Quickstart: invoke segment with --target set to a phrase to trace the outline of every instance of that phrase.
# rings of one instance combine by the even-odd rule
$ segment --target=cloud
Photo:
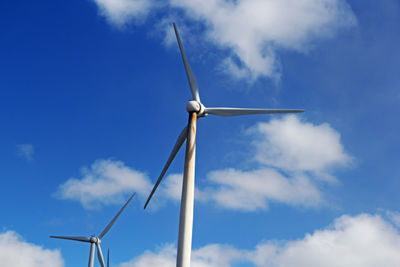
[[[267,123],[260,123],[249,131],[254,137],[253,145],[255,158],[259,163],[288,171],[297,172],[311,172],[321,179],[328,178],[332,178],[329,172],[334,166],[345,166],[351,162],[351,158],[344,150],[344,148],[340,141],[340,134],[327,123],[316,125],[301,121],[297,116],[291,115],[283,117],[283,119],[274,119]]]
[[[350,7],[345,0],[255,0],[251,1],[245,0],[173,0],[165,1],[163,9],[159,8],[159,1],[141,0],[96,0],[103,15],[113,24],[118,26],[136,19],[145,17],[151,10],[168,18],[171,11],[182,14],[181,19],[185,18],[187,22],[194,22],[202,25],[203,31],[195,35],[202,34],[201,39],[210,42],[226,52],[227,56],[221,61],[222,68],[235,77],[253,80],[261,76],[279,78],[280,74],[280,65],[277,54],[278,50],[293,50],[299,52],[307,52],[319,39],[332,37],[340,30],[356,25],[356,19]]]
[[[43,247],[24,241],[16,232],[8,231],[0,234],[0,258],[1,266],[13,266],[36,267],[63,267],[64,263],[60,251],[54,250],[44,249]]]
[[[136,192],[144,197],[150,192],[152,186],[148,177],[143,173],[126,166],[123,162],[110,160],[97,160],[88,168],[82,168],[81,175],[83,176],[79,179],[75,178],[71,178],[63,184],[59,186],[55,196],[61,199],[69,199],[78,201],[87,209],[97,208],[103,205],[122,202],[126,196]]]
[[[192,251],[191,260],[191,266],[196,267],[227,267],[231,266],[231,263],[237,261],[241,256],[241,252],[229,246],[218,245],[216,244],[212,244]],[[168,267],[176,267],[176,249],[173,245],[169,244],[160,248],[155,252],[147,251],[142,255],[131,260],[131,261],[120,264],[120,267],[145,267],[149,266]]]
[[[400,266],[400,255],[398,252],[400,248],[400,235],[398,229],[394,228],[389,222],[383,220],[380,216],[366,214],[363,214],[353,217],[346,215],[341,217],[336,220],[331,227],[306,235],[303,239],[286,242],[282,245],[278,245],[273,242],[270,242],[257,246],[256,250],[249,254],[249,258],[258,266],[263,266],[284,267],[289,266],[306,267],[319,267],[323,266],[330,267],[343,267],[347,266],[358,267],[367,267],[384,266],[391,267]]]
[[[211,244],[192,251],[192,267],[209,267],[220,266],[224,267],[235,266],[239,263],[245,266],[254,265],[260,267],[290,267],[294,266],[301,267],[374,267],[378,266],[393,267],[400,266],[400,233],[394,226],[377,215],[361,214],[356,216],[344,215],[335,220],[332,225],[322,230],[318,230],[311,234],[307,234],[304,238],[292,241],[269,241],[260,243],[253,250],[240,250],[228,245]],[[148,251],[126,263],[122,263],[119,267],[135,267],[150,266],[171,267],[175,266],[176,250],[173,245],[166,245],[155,252]]]
[[[202,202],[212,202],[223,208],[245,211],[267,210],[271,202],[282,203],[287,205],[314,208],[326,202],[320,185],[327,182],[331,183],[337,180],[333,175],[335,168],[348,165],[352,158],[345,152],[340,140],[340,134],[327,123],[317,125],[301,121],[297,116],[287,116],[280,119],[274,119],[267,123],[260,123],[247,130],[249,141],[252,145],[250,161],[255,161],[259,166],[249,170],[243,170],[232,168],[209,171],[202,187],[195,187],[195,200]],[[146,199],[152,188],[151,180],[145,174],[127,166],[122,161],[104,160],[97,160],[88,168],[82,168],[82,178],[71,178],[59,187],[55,196],[61,199],[69,199],[79,201],[86,209],[97,208],[103,205],[123,202],[127,195],[136,191],[141,199]],[[181,174],[171,174],[165,177],[154,198],[151,207],[158,207],[167,200],[180,201],[183,179]]]
[[[16,146],[16,154],[19,156],[24,158],[28,161],[29,161],[33,160],[34,150],[34,148],[32,144],[21,144]]]
[[[308,177],[301,175],[290,178],[284,176],[274,169],[268,168],[264,168],[251,171],[243,171],[232,169],[214,171],[208,174],[208,181],[212,182],[216,187],[207,195],[220,206],[231,209],[236,209],[248,211],[254,211],[260,209],[268,209],[268,201],[273,201],[293,205],[310,207],[314,207],[318,205],[322,202],[322,198],[321,193],[315,184],[312,183]]]
[[[155,4],[155,2],[148,0],[92,0],[97,4],[99,8],[100,14],[107,18],[108,21],[114,25],[120,27],[124,26],[128,22],[133,20],[137,22],[142,21],[145,19]]]
[[[247,130],[251,145],[250,156],[249,160],[260,164],[256,168],[248,170],[241,170],[232,168],[212,171],[207,174],[207,182],[211,185],[202,191],[202,200],[214,201],[220,207],[245,211],[265,210],[269,208],[269,202],[275,202],[295,206],[314,208],[326,202],[320,186],[324,183],[330,183],[338,181],[333,175],[335,168],[347,166],[353,159],[345,152],[340,140],[340,134],[327,123],[317,125],[301,121],[297,116],[287,116],[280,119],[274,119],[267,123],[262,122]]]
[[[187,18],[203,23],[206,27],[205,34],[210,41],[224,49],[227,48],[231,54],[225,62],[228,69],[241,78],[245,76],[252,79],[262,76],[274,77],[279,75],[279,65],[277,61],[276,51],[280,49],[287,49],[299,51],[307,51],[313,41],[322,37],[332,36],[340,28],[354,25],[355,19],[351,10],[345,1],[337,0],[272,0],[268,1],[262,0],[249,1],[245,0],[232,1],[216,0],[205,1],[201,0],[171,0],[171,5],[183,9]]]

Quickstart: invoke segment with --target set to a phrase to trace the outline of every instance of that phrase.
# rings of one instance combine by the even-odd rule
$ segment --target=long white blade
[[[64,239],[76,241],[85,242],[90,242],[90,238],[82,236],[50,236],[50,238]]]
[[[97,249],[97,253],[98,259],[102,267],[105,267],[105,264],[102,252],[101,247],[99,242],[96,243]]]
[[[179,136],[168,159],[160,175],[157,180],[157,181],[152,190],[145,204],[144,208],[145,210],[149,202],[160,183],[169,167],[173,160],[185,141],[187,137],[187,125],[182,131]]]
[[[119,211],[109,224],[106,227],[103,231],[99,236],[100,239],[102,239],[104,235],[108,232],[115,222],[125,208],[129,203],[134,196],[135,196],[136,192],[131,195],[131,196],[121,209]]]
[[[218,108],[205,108],[205,113],[220,116],[237,116],[246,115],[265,114],[288,113],[299,113],[304,112],[304,110],[284,109],[258,109],[238,108],[216,107]]]
[[[176,36],[181,54],[185,69],[189,83],[191,90],[192,95],[194,100],[200,102],[200,100],[197,83],[190,66],[183,47],[180,37],[177,27],[175,23],[173,23],[173,25]]]

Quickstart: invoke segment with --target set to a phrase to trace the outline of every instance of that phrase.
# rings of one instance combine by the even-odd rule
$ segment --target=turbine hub
[[[93,236],[90,238],[90,242],[93,243],[97,243],[99,239],[97,237]]]
[[[192,100],[190,101],[189,101],[186,108],[189,113],[194,112],[196,112],[198,115],[198,117],[202,117],[206,115],[204,112],[205,108],[204,105],[197,101],[193,100]]]
[[[198,113],[199,111],[200,113],[201,107],[200,103],[194,100],[191,101],[189,101],[186,107],[186,108],[189,113],[194,112]]]

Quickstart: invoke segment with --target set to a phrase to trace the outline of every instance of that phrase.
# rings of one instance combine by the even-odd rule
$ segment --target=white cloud
[[[206,27],[206,36],[214,43],[222,48],[228,48],[232,54],[229,68],[239,71],[240,75],[247,71],[252,79],[262,76],[274,77],[279,73],[279,69],[276,58],[276,50],[281,48],[302,51],[306,51],[314,40],[323,37],[331,36],[340,28],[354,25],[355,21],[354,15],[345,1],[341,0],[255,0],[251,1],[245,0],[232,1],[218,0],[170,0],[172,6],[182,8],[189,18],[204,23]],[[236,64],[234,60],[239,60],[240,64]]]
[[[212,244],[192,251],[191,262],[191,266],[196,267],[227,267],[231,266],[231,263],[236,261],[241,258],[242,254],[241,252],[229,246],[218,245],[216,244]],[[120,264],[120,267],[145,267],[149,266],[166,267],[176,267],[176,249],[173,245],[169,244],[161,248],[160,248],[155,252],[147,251],[140,256],[131,260],[131,261]]]
[[[252,148],[250,155],[254,156],[253,160],[261,165],[257,168],[250,170],[226,169],[213,171],[207,174],[207,181],[212,185],[202,193],[203,200],[215,201],[221,207],[246,211],[262,210],[268,209],[270,202],[284,203],[288,205],[308,207],[316,207],[325,202],[324,195],[320,188],[322,183],[336,181],[333,174],[335,167],[346,166],[351,161],[351,157],[345,153],[343,146],[340,141],[340,134],[327,123],[316,125],[301,121],[295,116],[287,116],[280,119],[274,119],[267,123],[260,123],[256,126],[249,129]]]
[[[64,262],[59,251],[55,250],[44,249],[43,247],[24,241],[16,232],[8,231],[0,234],[0,265],[3,266],[42,267],[64,267]]]
[[[16,151],[17,155],[24,158],[29,161],[31,161],[33,158],[34,152],[34,148],[32,144],[21,144],[16,146]]]
[[[155,3],[154,1],[146,0],[93,0],[99,7],[100,13],[111,23],[119,27],[123,26],[130,21],[133,20],[137,22],[145,19],[153,7]]]
[[[317,186],[310,181],[310,179],[303,175],[290,178],[285,177],[274,169],[266,168],[250,171],[243,171],[232,169],[220,170],[209,173],[208,180],[217,185],[208,195],[213,200],[220,206],[231,209],[236,209],[248,211],[253,211],[259,209],[268,209],[268,201],[273,201],[293,205],[299,205],[309,207],[316,206],[320,204],[322,200],[321,194]]]
[[[265,123],[260,123],[248,130],[253,149],[250,154],[260,166],[252,170],[226,169],[210,171],[206,176],[206,184],[203,188],[195,187],[195,197],[197,201],[206,202],[213,202],[220,207],[245,211],[266,210],[271,202],[283,203],[288,205],[312,208],[317,207],[326,202],[320,185],[325,182],[336,181],[333,175],[334,167],[347,165],[352,158],[345,153],[341,143],[339,133],[327,124],[316,125],[300,121],[296,116],[288,116]],[[83,168],[81,179],[71,178],[59,187],[56,196],[62,199],[70,199],[80,201],[85,208],[96,208],[102,205],[113,203],[123,202],[125,196],[136,191],[141,199],[146,199],[152,188],[150,180],[145,174],[126,166],[121,161],[103,160],[96,160],[90,168]],[[171,174],[165,177],[152,201],[151,207],[156,208],[166,200],[180,201],[181,197],[182,183],[182,174]]]
[[[79,201],[84,207],[89,209],[112,203],[118,203],[124,200],[125,196],[136,192],[144,197],[150,192],[152,186],[147,176],[143,173],[126,166],[121,161],[105,160],[97,160],[92,164],[90,168],[83,168],[81,172],[82,174],[82,179],[71,178],[63,184],[59,186],[56,196],[61,199],[70,199]]]
[[[228,57],[223,60],[222,64],[226,71],[238,78],[247,78],[253,80],[261,76],[276,78],[280,76],[279,62],[276,55],[278,50],[294,50],[300,52],[306,52],[312,47],[316,40],[333,36],[341,29],[356,25],[356,19],[350,7],[345,0],[239,0],[235,1],[229,0],[170,0],[163,3],[173,10],[184,13],[186,20],[204,25],[204,30],[202,38],[229,52]],[[106,17],[113,24],[120,25],[139,17],[144,17],[153,8],[159,5],[159,1],[152,0],[95,0]],[[167,17],[170,15],[161,14]]]
[[[376,215],[362,214],[357,216],[351,216],[345,215],[335,220],[333,225],[322,230],[318,230],[311,234],[307,234],[304,238],[293,241],[270,241],[261,243],[253,250],[240,250],[227,245],[211,244],[192,251],[192,267],[212,267],[217,266],[222,267],[237,266],[238,263],[247,266],[254,265],[260,267],[346,267],[375,267],[379,266],[392,267],[400,267],[400,233],[393,225]],[[172,245],[167,245],[154,252],[148,251],[126,263],[122,263],[119,267],[135,267],[150,266],[171,267],[175,266],[176,250]]]
[[[398,252],[400,248],[400,235],[398,229],[394,228],[390,223],[385,221],[379,216],[364,214],[353,217],[349,216],[342,216],[335,221],[332,227],[306,235],[304,239],[287,242],[282,245],[277,245],[272,242],[259,245],[256,250],[249,254],[249,258],[258,266],[263,266],[284,267],[289,266],[306,267],[345,267],[349,266],[356,267],[373,267],[380,266],[391,267],[400,266],[400,255]]]
[[[267,123],[260,123],[249,131],[255,134],[253,144],[257,161],[265,165],[289,171],[313,172],[318,178],[331,178],[329,171],[336,166],[344,166],[350,163],[351,157],[345,153],[344,148],[340,141],[340,134],[327,123],[316,125],[309,123],[300,121],[298,117],[292,115],[283,117],[283,119],[274,119]]]

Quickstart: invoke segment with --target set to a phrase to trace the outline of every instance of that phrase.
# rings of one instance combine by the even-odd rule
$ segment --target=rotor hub
[[[93,243],[97,243],[99,240],[97,237],[93,236],[90,238],[90,242]]]
[[[191,113],[191,112],[195,112],[198,113],[200,111],[201,107],[200,103],[194,100],[190,101],[189,101],[186,107],[187,111]]]
[[[190,101],[189,101],[186,107],[187,111],[190,113],[195,112],[197,113],[199,117],[205,116],[206,114],[204,112],[205,108],[204,105],[197,101],[193,100],[192,100]]]

